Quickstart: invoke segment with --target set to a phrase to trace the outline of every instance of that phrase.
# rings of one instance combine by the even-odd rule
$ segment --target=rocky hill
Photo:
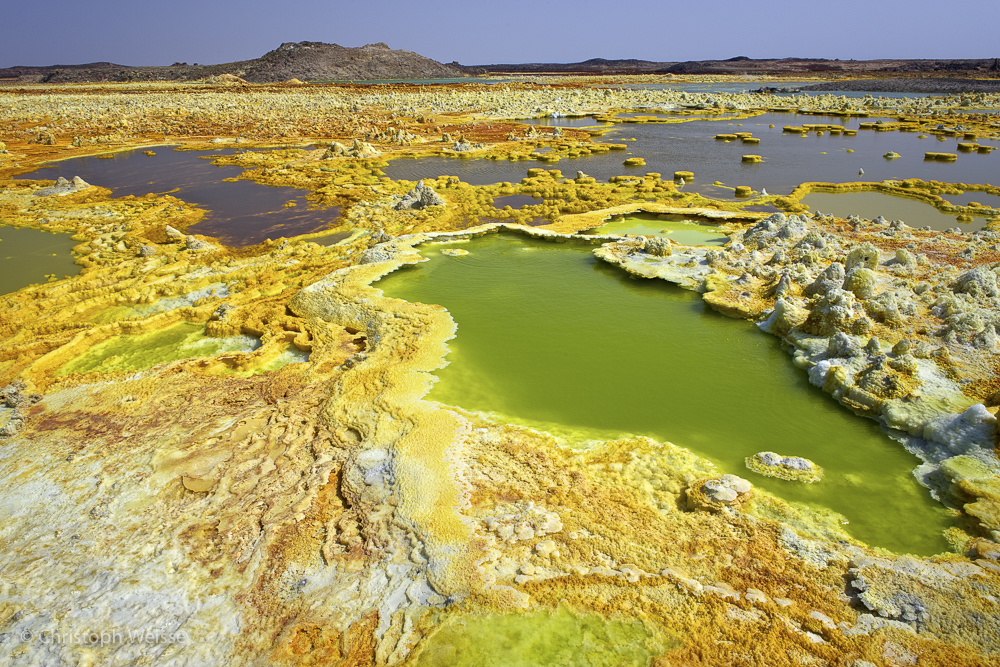
[[[284,43],[276,49],[255,60],[229,64],[226,72],[253,82],[265,82],[282,81],[294,78],[302,80],[345,80],[444,78],[463,76],[463,72],[455,66],[443,64],[409,51],[391,49],[384,43],[369,44],[358,48],[352,48],[318,42]]]
[[[390,49],[384,42],[354,48],[319,42],[285,43],[257,59],[213,65],[175,63],[171,66],[133,67],[104,62],[84,65],[33,67],[22,66],[0,69],[0,80],[24,82],[64,83],[98,81],[142,81],[173,80],[188,81],[223,75],[233,75],[250,82],[278,82],[295,78],[303,81],[330,80],[410,79],[462,77],[466,73],[456,64],[446,65],[409,51]]]

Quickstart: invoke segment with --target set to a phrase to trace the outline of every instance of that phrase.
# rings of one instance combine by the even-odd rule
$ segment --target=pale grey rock
[[[951,286],[954,292],[968,294],[978,300],[986,298],[997,298],[1000,294],[996,273],[986,267],[978,267],[962,274]]]
[[[194,251],[199,251],[211,249],[213,246],[206,242],[198,239],[192,235],[188,235],[185,240],[187,250]]]
[[[391,260],[394,255],[390,250],[386,249],[384,245],[380,244],[372,248],[365,250],[360,256],[358,260],[358,264],[371,264]]]
[[[17,434],[24,425],[24,420],[22,416],[19,412],[15,411],[10,416],[6,423],[0,426],[0,437],[9,437]]]
[[[915,255],[905,248],[899,248],[896,252],[895,261],[897,264],[908,267],[915,267],[917,264],[917,259]]]
[[[819,294],[825,294],[834,289],[842,288],[844,285],[845,273],[843,265],[838,262],[834,262],[829,266],[805,289],[804,294],[808,296]]]
[[[872,269],[865,267],[858,267],[849,273],[844,283],[844,288],[854,293],[857,298],[864,300],[869,299],[874,295],[876,279],[875,273]],[[850,263],[850,256],[847,261]]]
[[[793,214],[788,216],[782,213],[775,213],[760,221],[744,233],[743,242],[748,249],[761,249],[771,245],[790,241],[805,236],[807,232],[806,219]]]
[[[741,495],[747,493],[751,490],[752,486],[750,482],[740,477],[728,473],[720,478],[707,480],[702,486],[702,490],[708,498],[722,502],[731,502],[737,499]]]
[[[841,331],[836,333],[829,339],[828,348],[828,356],[838,358],[848,358],[854,355],[858,352],[859,348],[846,333]]]
[[[184,235],[178,230],[169,225],[164,227],[164,232],[169,240],[177,242],[182,241],[185,239]]]
[[[231,313],[236,310],[236,306],[228,303],[223,303],[217,307],[213,314],[213,319],[223,321],[227,319]]]
[[[72,181],[68,181],[65,177],[58,177],[55,185],[45,188],[40,189],[34,192],[34,196],[51,196],[49,195],[63,196],[74,193],[91,186],[78,176],[75,176]]]
[[[395,210],[407,210],[422,209],[432,206],[439,206],[445,204],[444,200],[429,186],[425,185],[423,181],[419,181],[417,185],[402,198],[395,206]]]

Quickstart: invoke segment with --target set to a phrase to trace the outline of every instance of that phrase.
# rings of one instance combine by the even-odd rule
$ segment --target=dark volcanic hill
[[[237,76],[251,82],[278,82],[296,78],[302,80],[348,80],[445,78],[466,76],[457,64],[446,65],[409,51],[390,49],[384,42],[355,48],[319,42],[284,43],[258,59],[213,65],[190,65],[178,62],[170,66],[135,67],[103,63],[84,65],[36,67],[22,66],[0,69],[0,79],[28,82],[62,83],[97,81],[141,81],[174,80],[188,81],[226,74]]]
[[[463,76],[463,72],[456,67],[443,64],[409,51],[391,49],[384,43],[369,44],[358,48],[351,48],[318,42],[286,43],[257,59],[218,67],[230,67],[238,65],[238,69],[226,72],[253,82],[268,82],[281,81],[297,78],[301,80],[345,80],[443,78]]]

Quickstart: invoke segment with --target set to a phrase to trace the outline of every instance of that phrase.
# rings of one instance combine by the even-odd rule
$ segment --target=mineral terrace
[[[358,87],[302,84],[113,84],[0,89],[0,214],[3,224],[72,232],[81,273],[0,296],[0,663],[32,665],[389,665],[426,664],[435,634],[468,616],[560,610],[642,625],[653,665],[989,665],[1000,655],[1000,485],[996,415],[1000,397],[1000,222],[974,233],[921,231],[899,221],[816,215],[797,202],[820,184],[803,184],[791,196],[718,203],[682,189],[673,174],[620,177],[606,183],[556,170],[559,158],[625,148],[596,142],[601,131],[528,126],[515,121],[552,113],[612,115],[662,105],[748,117],[771,108],[804,107],[830,115],[896,114],[900,127],[986,138],[1000,135],[996,117],[955,110],[1000,108],[1000,96],[984,94],[910,99],[702,94],[600,87],[569,78],[547,84]],[[418,261],[424,240],[508,231],[560,241],[635,210],[695,213],[718,223],[730,242],[716,250],[642,237],[596,238],[595,254],[625,271],[697,290],[711,307],[777,335],[810,380],[847,408],[898,431],[921,462],[915,474],[960,520],[947,536],[954,553],[920,559],[871,548],[844,533],[837,518],[784,503],[673,444],[629,437],[584,450],[567,448],[548,434],[424,400],[456,325],[444,308],[390,299],[371,283],[402,265]],[[327,248],[302,236],[236,249],[186,231],[206,213],[168,194],[113,198],[110,190],[78,181],[13,180],[45,161],[138,148],[160,151],[185,148],[278,148],[220,156],[256,183],[305,188],[314,207],[342,206],[344,241]],[[182,322],[205,324],[208,335],[259,337],[258,349],[170,361],[145,369],[65,373],[64,367],[104,342],[155,333]],[[518,160],[548,147],[553,169],[532,169],[521,182],[476,187],[447,176],[418,183],[389,180],[381,169],[402,154]],[[44,640],[62,632],[94,633],[133,626],[188,639],[140,643]],[[910,181],[825,186],[905,194],[941,207],[948,184]],[[811,462],[766,452],[749,463],[788,478],[821,476]],[[539,194],[545,204],[534,213],[491,207],[492,196]],[[308,362],[264,370],[288,346],[310,353]],[[128,309],[191,295],[181,306],[143,316]],[[1000,195],[995,175],[964,188]],[[752,212],[746,205],[776,204],[782,213]]]

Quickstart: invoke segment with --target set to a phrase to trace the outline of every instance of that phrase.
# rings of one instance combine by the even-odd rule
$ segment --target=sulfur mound
[[[750,482],[735,475],[727,474],[720,477],[697,480],[690,485],[687,490],[687,506],[693,510],[704,510],[716,512],[728,506],[734,506],[749,498],[752,487]]]
[[[823,474],[822,469],[812,461],[799,457],[783,457],[773,452],[760,452],[746,459],[746,466],[753,471],[766,476],[792,481],[811,483],[819,481]]]

